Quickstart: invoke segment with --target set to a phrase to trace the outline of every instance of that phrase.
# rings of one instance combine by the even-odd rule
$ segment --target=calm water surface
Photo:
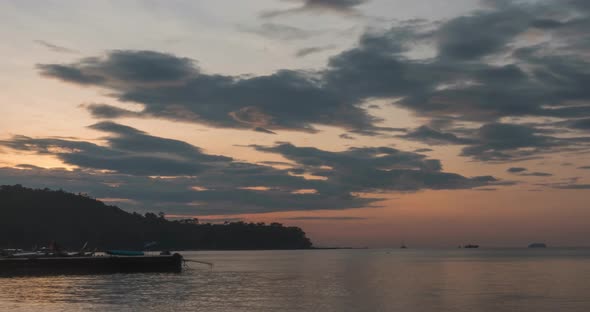
[[[590,311],[590,249],[500,250],[408,250],[337,250],[291,251],[191,252],[184,253],[186,258],[215,263],[214,268],[194,263],[183,274],[145,274],[98,276],[26,278],[0,278],[0,311],[284,311],[495,311]]]

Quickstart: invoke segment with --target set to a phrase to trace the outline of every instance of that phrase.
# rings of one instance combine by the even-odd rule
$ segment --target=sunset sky
[[[389,0],[45,1],[8,0],[0,2],[0,38],[0,183],[81,192],[132,212],[165,212],[169,217],[270,222],[301,226],[318,246],[395,247],[403,241],[412,246],[454,246],[470,242],[490,246],[523,246],[538,240],[554,246],[589,246],[590,230],[590,0],[523,1],[497,0]]]

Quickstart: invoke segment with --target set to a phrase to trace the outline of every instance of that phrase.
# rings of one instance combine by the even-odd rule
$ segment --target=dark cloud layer
[[[463,149],[462,155],[474,157],[474,158],[487,161],[505,161],[515,159],[523,159],[530,158],[543,152],[547,152],[554,148],[568,144],[564,141],[557,138],[536,133],[534,128],[521,125],[496,123],[487,124],[478,129],[476,133],[477,142]]]
[[[570,122],[570,127],[575,129],[584,130],[590,130],[590,118],[586,118],[584,119],[580,119],[574,120]]]
[[[527,12],[517,7],[504,8],[506,9],[477,13],[472,15],[459,17],[451,20],[443,25],[437,32],[437,41],[439,49],[439,57],[443,59],[458,60],[475,60],[505,49],[507,44],[511,42],[515,36],[524,32],[530,27],[532,16]]]
[[[410,152],[404,152],[389,147],[369,148],[353,148],[340,152],[330,152],[311,147],[298,147],[288,143],[282,143],[272,147],[260,146],[253,146],[259,151],[279,154],[288,159],[302,166],[307,174],[324,177],[337,189],[353,192],[409,191],[425,189],[460,189],[471,188],[493,184],[498,181],[490,176],[484,176],[469,178],[457,174],[442,172],[442,167],[439,160],[429,159],[423,155]]]
[[[415,141],[420,141],[429,144],[439,145],[454,144],[465,145],[474,143],[476,141],[466,138],[462,138],[452,133],[446,133],[432,128],[428,126],[422,126],[416,129],[415,129],[404,135],[400,135],[399,137]]]
[[[115,171],[122,174],[171,176],[180,175],[193,175],[218,162],[228,162],[230,158],[205,154],[198,148],[184,142],[152,136],[133,128],[110,122],[101,122],[90,127],[110,134],[106,137],[107,147],[88,142],[46,138],[39,139],[22,136],[16,136],[7,141],[0,141],[0,145],[6,146],[16,150],[33,152],[44,155],[54,155],[67,164],[91,169]]]
[[[0,168],[0,181],[10,184],[18,183],[33,187],[63,188],[70,191],[87,193],[130,209],[141,210],[161,210],[174,214],[231,214],[299,210],[362,208],[378,202],[378,198],[357,197],[356,192],[415,191],[426,189],[447,189],[470,188],[498,183],[493,177],[468,178],[457,174],[442,172],[440,162],[416,153],[401,151],[385,147],[367,148],[354,148],[341,152],[331,152],[313,148],[299,147],[286,143],[268,147],[252,146],[259,151],[281,154],[295,163],[286,169],[278,169],[271,166],[236,161],[229,157],[208,154],[199,148],[185,142],[151,135],[131,127],[111,122],[100,122],[89,127],[106,134],[101,144],[86,141],[18,136],[0,142],[0,146],[21,152],[53,156],[76,168],[71,171],[63,169],[45,169],[25,164],[12,168]],[[303,175],[315,176],[315,179],[306,179]]]
[[[203,123],[216,127],[242,128],[246,129],[260,127],[271,130],[282,129],[290,129],[309,132],[315,131],[312,124],[325,124],[354,129],[373,129],[374,118],[368,115],[363,109],[347,103],[335,92],[325,92],[313,75],[303,72],[286,70],[267,76],[244,78],[205,74],[190,60],[177,58],[171,55],[145,51],[113,51],[104,58],[89,58],[72,65],[39,65],[42,74],[71,82],[82,84],[91,84],[112,89],[119,100],[143,103],[146,109],[139,113],[119,109],[106,105],[91,105],[87,107],[96,117],[108,117],[140,115]]]
[[[191,187],[203,182],[195,177],[173,178],[159,178],[108,173],[82,169],[71,171],[60,169],[30,169],[0,168],[0,178],[4,183],[11,184],[18,183],[32,187],[62,189],[74,192],[88,193],[92,196],[120,206],[128,210],[141,212],[150,211],[163,211],[170,214],[193,215],[234,214],[305,210],[363,208],[376,201],[372,199],[364,199],[351,196],[338,196],[315,194],[295,194],[277,189],[266,191],[259,191],[236,188],[234,184],[223,188],[198,191]]]
[[[111,119],[123,117],[142,117],[141,113],[130,111],[106,104],[95,103],[95,104],[84,105],[85,108],[93,115],[91,116],[101,119]]]
[[[102,57],[86,58],[71,64],[46,64],[38,66],[43,75],[83,85],[92,85],[108,89],[117,100],[144,104],[143,111],[135,112],[101,104],[88,105],[93,116],[102,118],[131,117],[162,118],[200,123],[216,127],[275,131],[283,129],[311,132],[317,131],[314,125],[337,126],[358,134],[373,135],[389,130],[379,125],[380,119],[369,114],[363,105],[368,99],[392,99],[392,104],[410,110],[420,117],[433,119],[431,123],[410,131],[399,138],[431,144],[450,144],[465,145],[461,154],[482,161],[506,161],[539,157],[544,153],[572,150],[588,150],[590,139],[581,136],[587,134],[590,115],[590,64],[588,27],[590,23],[590,12],[578,1],[517,2],[505,1],[487,1],[488,8],[438,23],[412,21],[400,23],[388,30],[364,33],[356,46],[331,57],[323,70],[313,71],[281,70],[266,76],[231,76],[206,73],[193,60],[151,51],[112,51]],[[305,9],[352,10],[364,1],[300,1]],[[431,46],[436,53],[431,58],[411,59],[408,54],[415,46]],[[553,118],[551,133],[542,125],[517,122],[524,118]],[[530,38],[543,38],[542,34],[552,40],[531,42]],[[469,128],[459,127],[457,123],[470,123]],[[439,128],[440,120],[447,124]]]

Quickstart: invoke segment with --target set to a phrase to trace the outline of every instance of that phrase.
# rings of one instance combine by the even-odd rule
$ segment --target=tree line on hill
[[[17,185],[11,186],[0,186],[0,248],[18,248],[29,249],[33,246],[47,246],[51,241],[58,242],[61,246],[71,249],[79,248],[87,241],[90,248],[99,250],[114,249],[141,250],[146,242],[157,242],[157,249],[170,249],[174,250],[191,249],[224,250],[277,249],[306,249],[312,247],[312,243],[301,228],[284,226],[278,223],[267,224],[263,223],[227,222],[223,224],[199,224],[196,219],[176,220],[167,220],[164,214],[147,213],[143,215],[136,213],[129,213],[115,206],[107,205],[86,195],[69,193],[61,190],[33,189]]]

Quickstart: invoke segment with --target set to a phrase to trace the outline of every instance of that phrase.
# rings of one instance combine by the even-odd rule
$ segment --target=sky
[[[590,33],[590,4],[584,0],[458,0],[454,1],[398,0],[98,1],[1,1],[0,6],[0,39],[0,184],[21,184],[29,187],[59,189],[86,194],[131,212],[164,212],[170,218],[198,218],[203,221],[242,220],[248,222],[279,222],[302,227],[317,246],[396,247],[402,242],[415,247],[448,247],[474,242],[486,246],[518,247],[540,240],[554,246],[588,246],[590,233]]]

